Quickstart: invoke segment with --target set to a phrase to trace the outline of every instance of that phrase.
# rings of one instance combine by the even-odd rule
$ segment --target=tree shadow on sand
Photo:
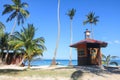
[[[21,72],[25,71],[26,70],[21,70],[9,69],[0,69],[0,75],[7,74],[9,75],[10,73],[12,75],[13,73],[13,75],[18,73]]]
[[[71,74],[71,79],[74,80],[80,80],[78,79],[82,80],[80,79],[83,75],[84,77],[84,73],[89,73],[87,74],[91,73],[99,76],[106,77],[102,74],[109,74],[113,73],[116,74],[120,74],[120,69],[101,69],[100,67],[96,66],[75,66],[74,68],[78,71],[73,72],[72,76]]]
[[[106,68],[105,66],[105,69],[109,72],[116,74],[120,74],[120,67],[108,67]]]

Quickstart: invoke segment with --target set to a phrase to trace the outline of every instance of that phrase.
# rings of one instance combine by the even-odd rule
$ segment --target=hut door
[[[97,57],[98,49],[96,48],[90,48],[90,52],[91,64],[97,64]]]

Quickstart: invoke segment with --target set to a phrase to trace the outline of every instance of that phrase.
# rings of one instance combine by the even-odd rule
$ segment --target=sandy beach
[[[120,80],[120,69],[109,70],[109,71],[105,69],[103,70],[98,69],[100,68],[94,67],[90,67],[92,66],[88,67],[84,66],[74,67],[58,66],[51,66],[53,67],[47,66],[36,66],[30,67],[32,68],[28,70],[27,67],[18,67],[14,65],[10,65],[12,66],[8,66],[0,67],[0,80]]]

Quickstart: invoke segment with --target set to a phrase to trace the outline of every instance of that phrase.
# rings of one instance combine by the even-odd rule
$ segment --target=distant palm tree
[[[56,47],[54,53],[54,55],[51,65],[56,65],[56,56],[59,44],[60,38],[60,0],[58,0],[57,15],[58,19],[57,17],[58,21],[58,34],[56,43]]]
[[[30,63],[33,57],[37,55],[42,55],[43,51],[46,49],[44,45],[44,41],[45,42],[43,37],[38,38],[34,39],[35,33],[35,29],[33,25],[34,24],[28,24],[28,28],[23,28],[23,31],[22,29],[20,33],[18,32],[15,33],[14,40],[9,41],[10,46],[11,45],[14,45],[14,49],[17,49],[15,50],[19,49],[23,49],[25,52],[23,58],[23,59],[20,63],[21,65],[22,63],[26,58],[28,61],[28,68],[30,68]]]
[[[73,7],[71,10],[69,10],[67,14],[70,18],[70,44],[72,44],[73,37],[72,26],[72,21],[76,11]],[[70,56],[69,65],[72,65],[72,48],[70,48]]]
[[[96,25],[99,20],[98,21],[99,16],[95,16],[95,13],[94,12],[90,12],[87,16],[86,14],[87,20],[86,19],[83,23],[84,25],[88,23],[91,24],[91,33],[93,39],[93,31],[92,24],[95,24]]]
[[[117,66],[118,66],[118,63],[114,61],[111,61],[111,59],[119,58],[116,56],[112,56],[110,55],[106,56],[102,54],[102,59],[103,57],[102,62],[102,63],[106,65],[107,66],[111,65],[109,64],[113,65],[113,64]]]
[[[5,8],[2,14],[3,15],[9,13],[13,12],[12,13],[9,17],[8,17],[6,21],[8,21],[6,22],[10,21],[15,18],[15,21],[11,32],[10,35],[13,35],[14,29],[15,31],[16,23],[18,23],[18,25],[23,24],[25,19],[29,16],[29,12],[28,11],[23,8],[25,8],[29,5],[28,4],[24,2],[22,3],[21,4],[21,0],[12,0],[12,1],[14,4],[13,5],[7,4],[4,5],[4,9]]]

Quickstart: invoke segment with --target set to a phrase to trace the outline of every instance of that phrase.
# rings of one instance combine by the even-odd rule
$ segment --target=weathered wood
[[[101,65],[102,62],[101,61],[102,56],[100,55],[102,55],[101,52],[101,47],[106,47],[107,45],[107,43],[101,41],[90,39],[84,39],[86,40],[81,40],[81,41],[74,44],[69,47],[73,47],[77,48],[78,60],[78,65]]]

